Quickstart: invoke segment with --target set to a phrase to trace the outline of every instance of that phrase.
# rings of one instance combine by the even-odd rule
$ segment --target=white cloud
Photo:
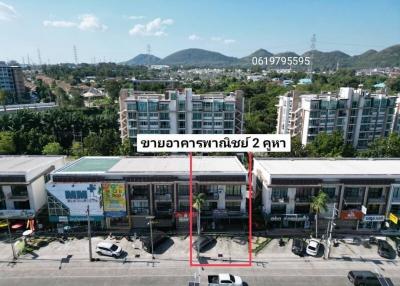
[[[166,36],[167,34],[165,31],[167,27],[171,25],[175,22],[171,19],[165,19],[157,18],[145,24],[136,24],[130,31],[129,29],[129,34],[135,36]]]
[[[11,20],[17,17],[17,13],[13,6],[9,5],[5,4],[7,3],[0,2],[0,20],[2,20],[6,21]]]
[[[66,28],[72,27],[76,27],[77,25],[76,23],[67,21],[55,21],[45,20],[44,22],[43,20],[43,25],[46,27]]]
[[[236,42],[236,40],[232,39],[228,39],[221,37],[217,37],[213,36],[215,37],[211,37],[211,40],[217,42],[222,43],[227,45],[232,44]]]
[[[146,17],[141,15],[139,16],[129,16],[128,19],[135,20],[140,20],[145,18]]]
[[[236,40],[232,39],[224,39],[223,42],[225,44],[232,44],[236,42]]]
[[[91,14],[86,14],[79,16],[79,21],[74,22],[70,21],[58,20],[47,20],[43,21],[43,25],[46,27],[65,28],[77,28],[83,31],[94,31],[98,30],[103,31],[107,29],[107,26],[101,23],[99,19],[95,16]]]
[[[201,40],[201,37],[195,34],[191,34],[188,38],[189,40],[194,41]]]
[[[107,29],[107,26],[101,23],[97,17],[91,14],[86,14],[79,17],[80,21],[78,28],[85,31],[89,30],[93,31],[94,30],[101,30],[103,31]]]

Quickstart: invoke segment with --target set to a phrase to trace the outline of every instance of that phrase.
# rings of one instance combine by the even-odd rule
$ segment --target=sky
[[[31,62],[39,63],[38,49],[43,63],[74,62],[73,45],[77,48],[78,62],[125,61],[141,53],[146,53],[148,45],[152,54],[163,57],[182,49],[191,48],[201,48],[219,52],[229,56],[243,57],[260,48],[273,52],[293,51],[301,54],[310,49],[312,35],[316,34],[316,49],[323,51],[340,50],[351,55],[360,54],[369,49],[380,50],[395,44],[400,44],[400,0],[394,0],[249,0],[73,0],[34,0],[0,0],[0,60],[14,60],[27,62],[28,54]]]

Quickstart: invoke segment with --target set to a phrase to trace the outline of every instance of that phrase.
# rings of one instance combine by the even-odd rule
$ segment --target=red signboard
[[[341,220],[362,220],[364,215],[361,210],[346,210],[341,212],[340,217]]]

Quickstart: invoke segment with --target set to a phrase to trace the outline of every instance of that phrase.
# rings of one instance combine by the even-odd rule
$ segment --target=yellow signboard
[[[122,183],[102,183],[103,201],[104,212],[105,216],[112,217],[120,217],[126,215],[126,208],[125,185]]]
[[[398,217],[395,215],[391,213],[389,215],[389,220],[396,224],[398,223]]]

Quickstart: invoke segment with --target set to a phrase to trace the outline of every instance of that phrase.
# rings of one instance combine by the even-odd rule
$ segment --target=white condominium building
[[[121,90],[120,97],[120,126],[121,138],[126,140],[128,137],[135,146],[137,134],[241,134],[243,131],[243,116],[244,100],[241,90],[227,95],[223,93],[211,93],[199,95],[192,93],[191,88],[187,88],[182,91],[176,90],[168,91],[164,94],[160,94],[139,92],[128,89]]]
[[[355,90],[352,88],[340,88],[339,94],[310,94],[300,95],[293,92],[280,96],[278,105],[277,134],[290,134],[293,136],[300,136],[301,140],[304,145],[312,141],[319,133],[324,132],[331,133],[336,130],[340,131],[343,135],[345,141],[358,149],[362,149],[367,148],[368,144],[380,137],[386,137],[392,132],[396,132],[398,127],[396,116],[398,109],[396,106],[396,96],[389,96],[385,94],[372,94],[360,89]]]

